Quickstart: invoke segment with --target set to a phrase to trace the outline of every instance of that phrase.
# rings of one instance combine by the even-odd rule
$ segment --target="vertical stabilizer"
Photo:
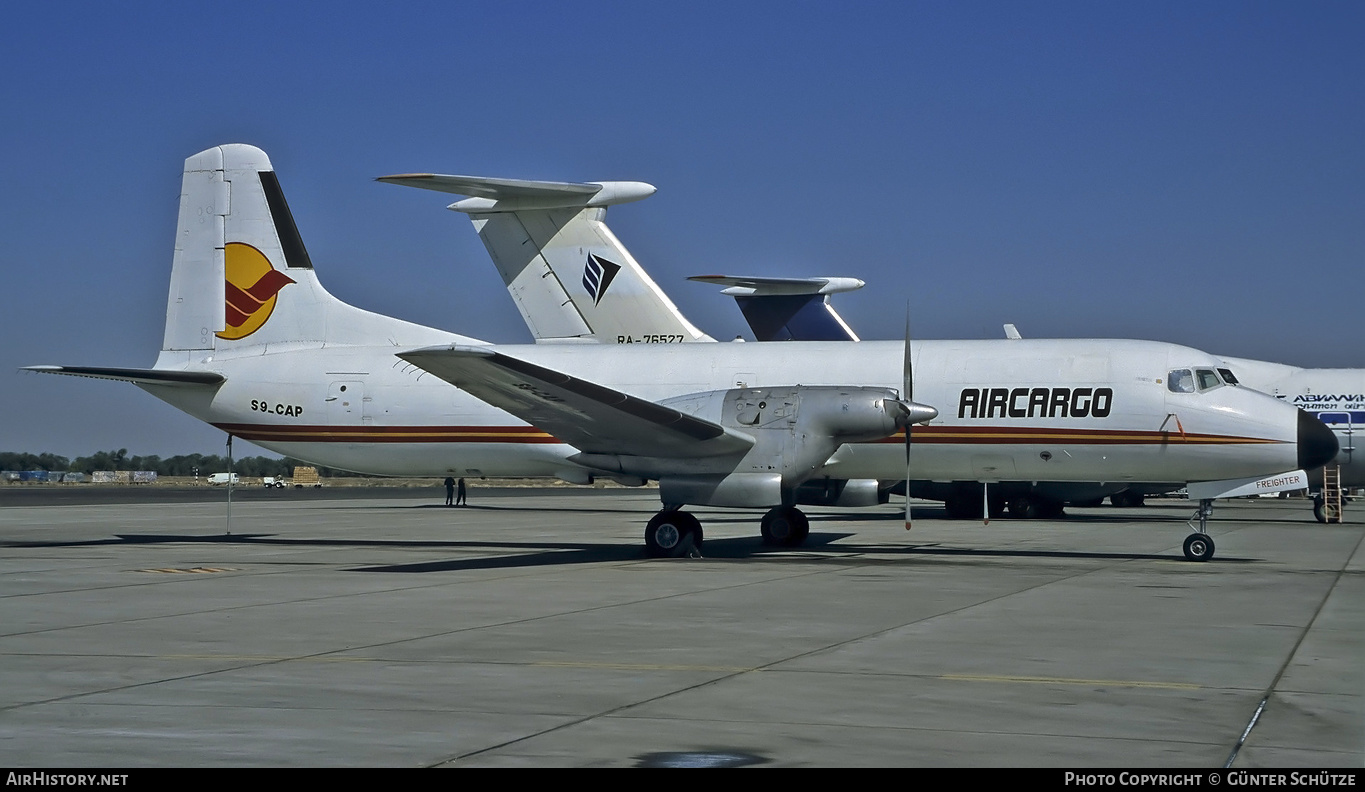
[[[387,182],[473,197],[450,205],[450,209],[468,214],[537,342],[665,343],[713,340],[690,323],[605,224],[606,207],[647,197],[655,188],[639,182],[557,183],[428,174],[405,174],[378,179]]]
[[[267,154],[259,149],[245,144],[228,144],[209,149],[186,159],[163,347],[163,352],[223,351],[274,344],[380,344],[407,345],[432,342],[437,331],[356,308],[333,297],[321,286]]]

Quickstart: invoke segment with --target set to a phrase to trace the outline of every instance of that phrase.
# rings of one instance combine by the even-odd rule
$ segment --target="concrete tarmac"
[[[1180,552],[1192,504],[1163,500],[1140,509],[1072,508],[1063,520],[949,522],[936,504],[918,506],[914,531],[902,530],[898,504],[855,510],[810,508],[811,540],[796,551],[767,548],[758,539],[758,511],[696,510],[707,532],[700,559],[647,560],[642,545],[643,524],[658,507],[653,490],[480,492],[468,508],[443,507],[441,490],[390,497],[257,498],[233,504],[230,535],[222,502],[20,504],[0,499],[0,765],[42,768],[243,766],[630,767],[642,766],[1196,768],[1360,768],[1365,757],[1365,587],[1361,524],[1317,525],[1304,501],[1258,500],[1219,504],[1210,527],[1218,552],[1210,563],[1187,563]]]

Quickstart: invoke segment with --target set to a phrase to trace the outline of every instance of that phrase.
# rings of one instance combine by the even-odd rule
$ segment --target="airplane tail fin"
[[[562,183],[429,174],[404,174],[382,177],[378,181],[470,196],[447,207],[469,215],[537,343],[601,342],[605,343],[713,341],[689,322],[604,223],[607,206],[648,198],[656,189],[641,182]]]
[[[185,163],[163,346],[163,364],[174,364],[175,358],[198,359],[204,351],[287,343],[371,344],[380,341],[408,347],[432,337],[429,329],[359,309],[334,298],[321,286],[267,155],[260,149],[242,143],[214,147],[189,157]]]
[[[830,304],[830,295],[862,288],[865,284],[861,279],[842,277],[792,278],[714,275],[689,277],[688,280],[726,286],[722,293],[734,297],[757,341],[791,340],[806,341],[860,341],[859,337]]]

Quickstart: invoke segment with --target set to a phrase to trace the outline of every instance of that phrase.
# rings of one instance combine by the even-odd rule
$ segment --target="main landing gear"
[[[1206,526],[1208,518],[1212,515],[1213,501],[1209,499],[1202,499],[1198,509],[1190,520],[1191,526],[1196,518],[1200,522],[1194,532],[1185,539],[1183,546],[1184,556],[1191,561],[1206,561],[1212,558],[1214,554],[1215,546],[1213,539],[1207,533]]]
[[[809,523],[807,517],[798,508],[785,506],[772,508],[763,517],[761,523],[761,532],[765,544],[786,547],[793,547],[802,545],[809,534]]]
[[[648,522],[644,532],[647,555],[654,558],[699,557],[703,539],[703,529],[698,519],[689,512],[674,508],[660,511]],[[804,543],[809,533],[809,522],[804,513],[795,507],[779,506],[771,509],[762,517],[761,532],[765,544],[780,547],[797,547]]]
[[[666,510],[658,513],[648,522],[645,531],[645,541],[647,554],[652,557],[700,557],[700,548],[703,538],[703,531],[699,520],[689,512],[677,510]]]

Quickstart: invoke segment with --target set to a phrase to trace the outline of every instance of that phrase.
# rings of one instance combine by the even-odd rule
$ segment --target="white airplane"
[[[554,476],[584,484],[600,476],[636,485],[657,479],[663,508],[645,527],[646,548],[651,555],[677,555],[701,546],[702,528],[684,505],[767,508],[761,531],[771,544],[802,543],[809,525],[794,503],[800,485],[821,478],[873,483],[873,490],[844,488],[846,500],[875,502],[875,482],[910,476],[949,490],[961,482],[1105,483],[1167,479],[1213,495],[1242,487],[1266,489],[1299,475],[1337,455],[1336,437],[1315,418],[1272,397],[1212,380],[1192,394],[1169,388],[1170,372],[1212,370],[1218,362],[1204,352],[1172,344],[1122,340],[953,341],[755,344],[556,344],[501,346],[361,310],[335,298],[322,289],[265,152],[236,143],[208,149],[186,160],[162,351],[151,369],[34,365],[34,371],[127,381],[236,437],[318,464],[385,476]],[[1202,524],[1185,542],[1186,557],[1205,561],[1215,549]],[[911,367],[921,380],[911,401]]]
[[[607,206],[649,197],[656,188],[640,182],[576,183],[513,180],[434,174],[404,174],[382,177],[378,181],[473,197],[450,204],[448,209],[469,215],[537,343],[711,342],[715,339],[696,330],[604,223]],[[863,288],[863,280],[845,277],[796,278],[716,275],[688,279],[725,287],[722,293],[733,297],[758,341],[860,341],[858,335],[830,304],[830,295]],[[1099,505],[1107,493],[1117,505],[1141,505],[1145,496],[1175,490],[1170,481],[1089,482],[1036,480],[1027,482],[1001,481],[993,489],[994,510],[967,482],[909,481],[910,495],[944,501],[951,518],[972,518],[1007,508],[1016,517],[1058,516],[1064,503]],[[905,493],[906,481],[849,481],[826,475],[807,481],[795,494],[797,504],[842,505],[873,500],[873,490],[884,501],[892,491]],[[1182,369],[1173,387],[1197,389],[1196,380],[1236,385],[1237,377],[1225,366],[1214,369]],[[1006,325],[1006,337],[1018,341],[1022,337],[1014,325]]]

